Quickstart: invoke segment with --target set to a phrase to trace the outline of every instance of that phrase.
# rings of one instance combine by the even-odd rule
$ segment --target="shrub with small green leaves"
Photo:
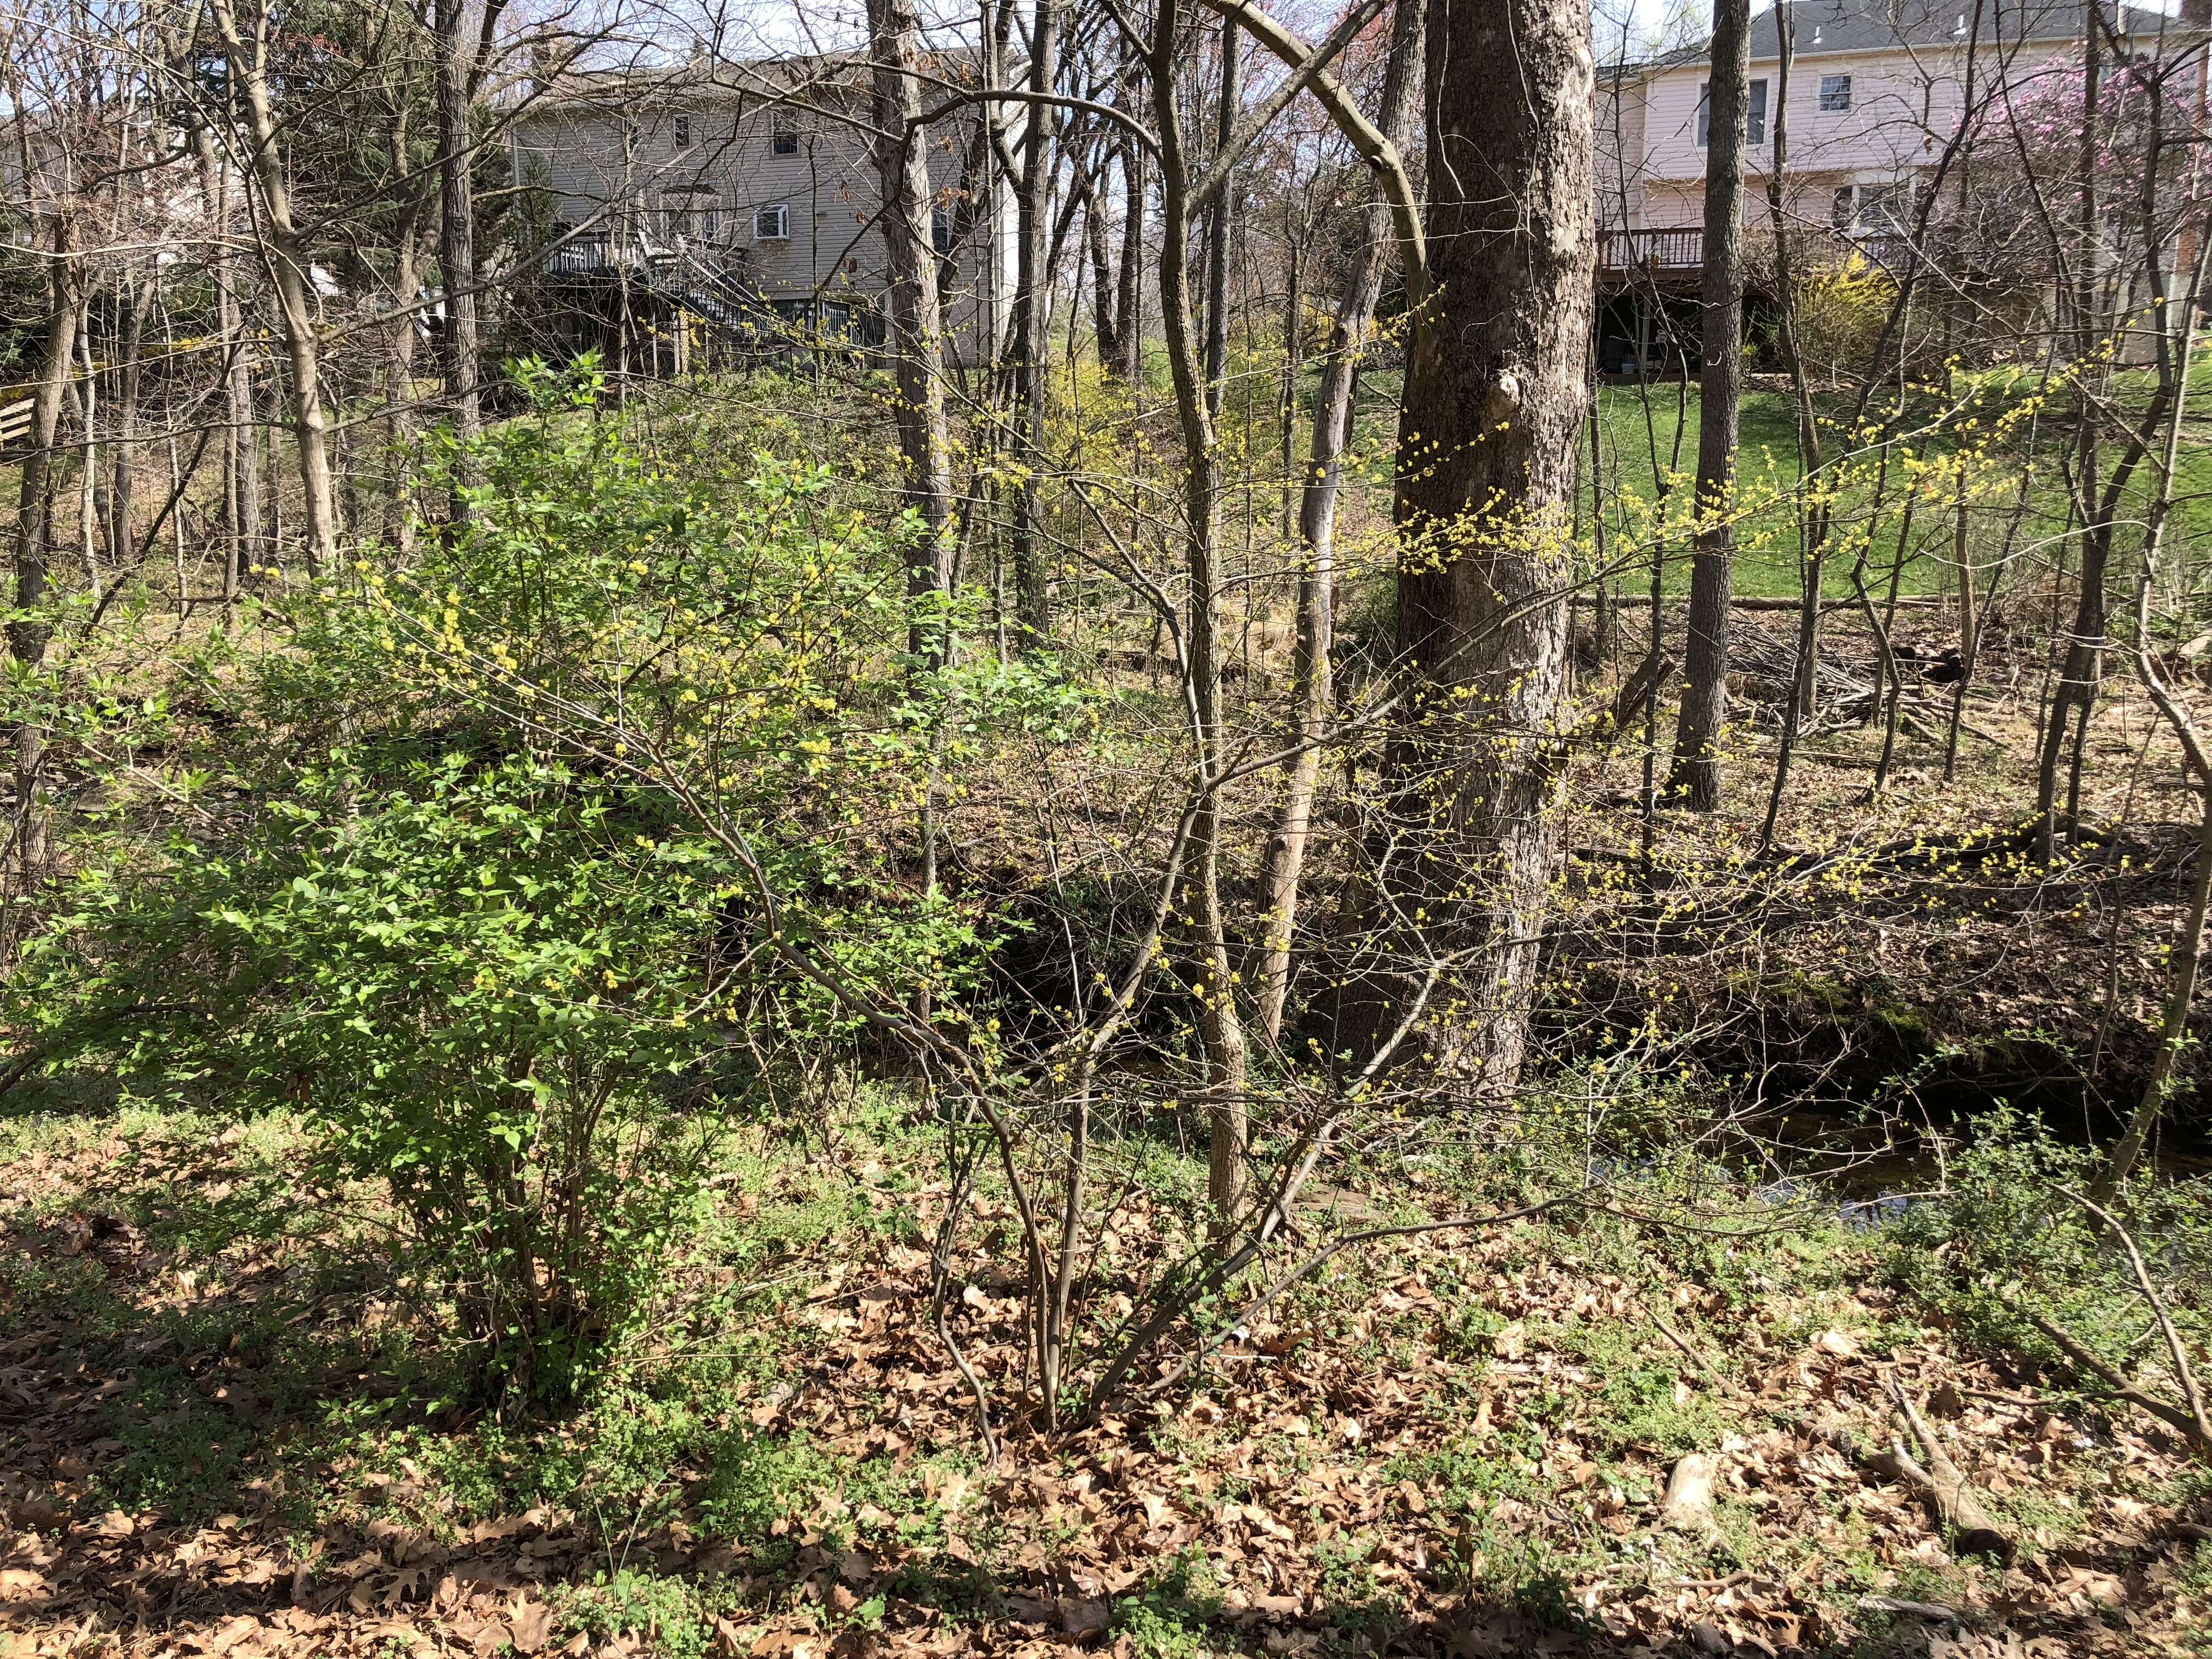
[[[2121,1243],[2082,1204],[2101,1164],[2097,1151],[2058,1141],[2039,1123],[1998,1110],[1978,1121],[1972,1139],[1947,1162],[1947,1193],[1940,1199],[1913,1205],[1886,1233],[1887,1262],[1892,1279],[1937,1315],[1955,1321],[1981,1345],[2057,1360],[2060,1352],[2034,1322],[2037,1315],[2059,1326],[2124,1374],[2135,1370],[2139,1357],[2161,1353],[2151,1309]],[[2212,1182],[2203,1178],[2153,1180],[2134,1181],[2104,1206],[2132,1237],[2176,1325],[2198,1347],[2212,1335]]]
[[[926,1007],[955,1028],[991,937],[976,913],[905,876],[900,840],[970,726],[999,714],[1051,726],[1081,712],[1043,673],[937,668],[909,650],[917,635],[955,621],[940,600],[908,600],[900,551],[916,528],[838,506],[829,475],[758,456],[740,477],[675,476],[598,412],[596,371],[517,368],[530,410],[445,454],[469,513],[314,583],[289,605],[290,643],[246,677],[240,715],[263,735],[251,794],[190,817],[160,859],[86,873],[5,991],[13,1016],[37,1034],[48,1065],[101,1073],[134,1091],[240,1109],[296,1108],[312,1127],[325,1181],[382,1182],[409,1241],[481,1352],[490,1391],[556,1397],[572,1389],[585,1355],[628,1317],[692,1218],[719,1108],[757,1095],[782,1054],[854,1041],[874,1009]]]

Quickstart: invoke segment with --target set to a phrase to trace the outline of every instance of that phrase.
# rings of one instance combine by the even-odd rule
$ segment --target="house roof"
[[[568,67],[537,77],[533,106],[541,112],[580,106],[679,108],[738,96],[803,103],[810,95],[866,94],[874,64],[865,52],[829,52],[737,60],[703,53],[683,61]],[[974,82],[974,55],[957,52],[932,53],[923,70],[932,79],[956,85]]]
[[[1751,19],[1750,56],[1753,63],[1779,60],[1779,21],[1785,12],[1795,23],[1793,57],[1961,46],[1976,38],[1983,47],[2002,47],[2026,42],[2065,43],[2084,39],[2090,13],[2083,0],[1780,0]],[[2202,28],[2165,13],[2124,5],[2106,9],[2115,27],[2130,37],[2200,35]],[[1708,43],[1702,43],[1662,56],[1648,65],[1655,70],[1705,61],[1710,57]]]

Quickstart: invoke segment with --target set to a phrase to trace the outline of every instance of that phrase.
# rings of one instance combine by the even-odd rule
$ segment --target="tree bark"
[[[1018,446],[1024,465],[1017,492],[1011,549],[1021,643],[1024,653],[1041,650],[1048,639],[1050,625],[1049,579],[1041,544],[1042,468],[1050,281],[1048,245],[1052,143],[1056,126],[1051,97],[1057,76],[1057,0],[1036,0],[1030,42],[1030,91],[1036,96],[1028,103],[1020,177],[1017,182],[1017,284],[1008,341],[1012,357],[1010,379]]]
[[[191,135],[201,171],[202,192],[217,245],[213,275],[216,295],[218,324],[224,348],[227,427],[224,445],[225,562],[222,586],[224,625],[227,631],[234,625],[242,575],[252,566],[261,514],[258,473],[252,462],[254,423],[252,374],[244,328],[245,307],[240,294],[239,266],[230,238],[229,171],[219,155],[210,128],[203,123],[195,125]]]
[[[1464,1003],[1431,1046],[1439,1063],[1473,1079],[1477,1094],[1502,1098],[1516,1086],[1525,1055],[1541,928],[1561,851],[1555,823],[1572,556],[1569,534],[1577,442],[1583,408],[1595,258],[1593,193],[1594,80],[1588,0],[1485,0],[1469,7],[1434,0],[1429,22],[1429,263],[1433,300],[1419,325],[1405,382],[1395,510],[1404,543],[1398,586],[1401,650],[1416,694],[1392,760],[1398,796],[1431,831],[1437,905],[1470,921],[1479,958],[1462,981]]]
[[[46,272],[48,301],[45,343],[33,400],[28,450],[21,464],[15,555],[15,604],[19,612],[34,613],[48,601],[52,463],[83,305],[84,276],[82,255],[75,246],[74,228],[66,214],[54,215],[51,256]],[[34,669],[42,660],[52,629],[41,617],[24,613],[9,623],[9,650],[19,665]]]
[[[1125,141],[1121,149],[1125,202],[1121,252],[1116,276],[1115,334],[1121,354],[1120,372],[1124,382],[1133,386],[1142,377],[1142,270],[1146,185],[1143,151],[1132,141]]]
[[[1305,550],[1297,601],[1294,695],[1302,746],[1289,767],[1284,798],[1269,844],[1264,886],[1268,896],[1258,1018],[1270,1042],[1280,1036],[1290,981],[1293,937],[1323,739],[1334,714],[1334,696],[1331,663],[1334,593],[1334,534],[1341,487],[1341,455],[1350,436],[1358,365],[1379,301],[1392,235],[1389,206],[1378,198],[1365,211],[1362,240],[1352,255],[1317,391],[1305,480],[1300,495],[1298,531]],[[1397,0],[1377,123],[1400,153],[1409,148],[1421,81],[1425,0]]]
[[[139,362],[147,295],[141,291],[132,274],[126,270],[119,278],[118,335],[120,363],[118,375],[107,526],[106,561],[118,580],[136,554],[132,530],[135,495],[134,465],[142,378]]]
[[[1788,99],[1796,38],[1794,15],[1785,10],[1778,15],[1777,93],[1772,111],[1773,149],[1765,192],[1774,247],[1779,339],[1790,376],[1796,411],[1800,483],[1819,473],[1823,465],[1821,442],[1796,325],[1796,298],[1784,190],[1788,173]],[[1762,848],[1772,842],[1800,726],[1812,716],[1816,684],[1820,595],[1827,538],[1832,522],[1832,507],[1817,495],[1800,504],[1801,586],[1794,682],[1784,719],[1761,837]],[[1888,655],[1887,623],[1875,627],[1895,693],[1894,662]],[[1887,742],[1876,777],[1884,775],[1889,751]]]
[[[2074,624],[2039,757],[2036,856],[2048,863],[2054,852],[2058,770],[2071,716],[2086,725],[2101,676],[2107,610],[2106,583],[2112,538],[2110,522],[2099,513],[2097,410],[2085,387],[2077,389],[2075,414],[2078,425],[2074,489],[2079,502],[2082,558]],[[2099,343],[2100,203],[2097,133],[2101,99],[2101,58],[2098,28],[2087,29],[2083,43],[2083,113],[2077,178],[2079,244],[2070,299],[2076,374],[2087,374]]]
[[[49,599],[52,465],[85,292],[84,267],[67,213],[53,215],[51,256],[46,272],[48,301],[44,348],[33,402],[28,448],[21,466],[14,564],[15,617],[8,625],[9,647],[19,671],[34,671],[42,664],[52,629],[42,612]],[[13,872],[18,873],[7,896],[19,898],[44,860],[44,838],[40,787],[45,732],[36,721],[27,719],[17,729]],[[14,945],[12,927],[5,945]]]
[[[1218,422],[1224,387],[1228,331],[1229,279],[1232,243],[1236,234],[1236,191],[1233,177],[1217,196],[1209,215],[1206,253],[1205,370],[1206,410],[1210,418]],[[1226,152],[1234,136],[1241,102],[1242,38],[1234,19],[1224,16],[1220,40],[1220,68],[1215,137],[1217,154]]]
[[[2157,242],[2148,240],[2152,288],[2171,335],[2160,339],[2160,378],[2171,391],[2161,465],[2152,500],[2136,590],[2133,645],[2136,671],[2182,747],[2187,770],[2203,793],[2200,832],[2189,903],[2173,954],[2158,1048],[2136,1110],[2108,1162],[2091,1187],[2093,1202],[2107,1202],[2134,1171],[2165,1109],[2187,1038],[2188,1019],[2200,973],[2208,906],[2212,904],[2212,757],[2187,705],[2170,692],[2151,654],[2151,599],[2175,498],[2199,307],[2205,288],[2204,262],[2199,258],[2181,305],[2169,310],[2156,264]],[[2207,220],[2198,246],[2212,242],[2212,220]],[[2146,199],[2146,228],[2156,222]]]
[[[908,593],[918,608],[908,646],[916,660],[935,667],[947,651],[942,615],[931,621],[920,613],[951,592],[954,544],[950,454],[945,411],[942,313],[932,232],[932,201],[917,67],[921,54],[920,31],[912,0],[870,0],[869,16],[877,126],[877,160],[883,198],[882,226],[890,278],[890,309],[897,390],[896,423],[906,476],[906,498],[922,520],[926,534],[908,554]]]
[[[1158,266],[1164,337],[1170,367],[1185,465],[1185,534],[1188,590],[1188,684],[1201,799],[1188,843],[1190,911],[1199,967],[1196,986],[1209,1120],[1208,1195],[1218,1237],[1243,1199],[1246,1172],[1248,1059],[1229,956],[1219,885],[1221,807],[1215,782],[1224,761],[1214,514],[1218,481],[1216,429],[1207,407],[1188,290],[1188,168],[1176,94],[1176,54],[1180,20],[1179,0],[1161,0],[1148,55],[1163,179],[1163,239]]]
[[[311,575],[331,566],[336,557],[335,497],[320,387],[320,349],[307,247],[294,218],[286,169],[277,145],[278,125],[270,96],[267,60],[270,15],[265,8],[255,16],[250,33],[240,29],[233,0],[210,0],[210,13],[224,46],[229,72],[243,106],[251,149],[246,160],[261,198],[265,228],[262,253],[277,301],[278,319],[290,369],[290,410],[302,486],[306,556]]]
[[[1104,191],[1102,187],[1108,168],[1111,152],[1103,154],[1096,179],[1087,169],[1078,173],[1079,182],[1084,195],[1085,242],[1091,266],[1094,329],[1101,366],[1109,374],[1118,374],[1124,366],[1115,305],[1115,279],[1106,234]]]
[[[437,49],[436,106],[440,162],[439,251],[444,290],[449,397],[459,434],[466,440],[481,430],[480,356],[473,234],[472,166],[474,152],[469,88],[471,48],[468,27],[469,0],[434,0],[430,13]],[[453,510],[460,517],[465,503],[458,495]]]
[[[1688,617],[1685,688],[1679,710],[1669,789],[1693,811],[1711,811],[1720,804],[1721,766],[1717,746],[1726,714],[1730,595],[1734,549],[1731,514],[1741,385],[1743,171],[1747,123],[1749,0],[1716,0],[1710,81],[1702,292],[1703,356],[1691,596]]]

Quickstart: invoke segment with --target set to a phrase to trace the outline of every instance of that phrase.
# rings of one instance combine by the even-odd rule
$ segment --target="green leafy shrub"
[[[2103,1230],[2075,1195],[2088,1192],[2100,1161],[2098,1152],[2055,1140],[2041,1125],[1999,1111],[1979,1122],[1973,1139],[1948,1162],[1948,1192],[1941,1200],[1914,1205],[1888,1230],[1886,1241],[1889,1273],[1938,1316],[1959,1324],[1978,1344],[2056,1361],[2060,1352],[2034,1322],[2038,1315],[2057,1324],[2124,1375],[2161,1352],[2149,1308],[2120,1241]],[[2135,1182],[2106,1206],[2134,1238],[2179,1330],[2199,1349],[2212,1334],[2212,1182],[2199,1178]]]
[[[86,874],[8,990],[14,1015],[38,1033],[50,1064],[112,1074],[131,1089],[252,1110],[286,1106],[307,1120],[324,1181],[381,1182],[428,1278],[445,1291],[495,1391],[564,1395],[588,1351],[629,1316],[697,1208],[696,1170],[722,1106],[757,1090],[779,1054],[850,1040],[874,1007],[928,1006],[952,1022],[988,941],[973,914],[903,877],[896,831],[915,822],[927,773],[969,724],[1029,695],[1027,718],[1060,718],[1045,681],[922,673],[907,650],[914,622],[897,556],[902,535],[835,505],[829,477],[759,458],[743,478],[675,477],[594,412],[595,376],[518,368],[532,410],[447,458],[471,509],[458,524],[425,528],[410,556],[361,562],[297,601],[289,648],[249,678],[245,714],[264,734],[257,793],[234,809],[197,813],[158,862]]]
[[[325,1181],[382,1180],[414,1241],[442,1265],[463,1323],[498,1371],[556,1386],[684,1218],[698,1130],[661,1106],[653,1084],[687,1064],[715,985],[714,932],[725,882],[716,848],[696,839],[650,835],[637,793],[520,756],[493,763],[424,762],[374,788],[343,765],[310,774],[228,847],[180,846],[162,877],[140,884],[88,877],[72,908],[33,950],[24,976],[79,1058],[117,1061],[138,1086],[206,1092],[247,1110],[291,1105],[307,1117]]]

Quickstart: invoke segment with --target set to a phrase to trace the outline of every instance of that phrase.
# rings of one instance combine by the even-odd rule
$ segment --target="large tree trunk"
[[[1721,770],[1717,745],[1726,711],[1733,534],[1730,523],[1741,380],[1743,168],[1747,122],[1749,0],[1716,0],[1710,83],[1702,290],[1702,375],[1691,601],[1687,623],[1686,679],[1679,710],[1669,789],[1695,811],[1712,811],[1719,804]]]
[[[262,252],[275,295],[290,373],[290,410],[303,495],[307,560],[312,574],[331,566],[336,554],[335,498],[320,387],[320,349],[314,297],[310,291],[308,252],[293,216],[286,168],[278,148],[278,125],[270,98],[267,59],[270,15],[265,9],[256,16],[250,35],[240,30],[233,0],[210,0],[210,14],[225,48],[230,76],[243,105],[251,149],[247,160],[262,200],[265,235]]]
[[[1170,366],[1186,472],[1185,535],[1188,586],[1188,665],[1200,798],[1189,842],[1189,908],[1199,968],[1196,984],[1210,1123],[1208,1194],[1218,1235],[1241,1203],[1245,1186],[1248,1059],[1230,961],[1219,884],[1221,806],[1216,784],[1224,761],[1218,601],[1220,586],[1213,528],[1218,474],[1217,434],[1207,405],[1189,298],[1188,232],[1189,173],[1176,92],[1177,0],[1161,0],[1149,57],[1163,183],[1163,241],[1158,264],[1164,337]]]
[[[911,0],[869,0],[869,21],[883,210],[881,222],[890,279],[890,308],[897,395],[896,422],[906,477],[906,497],[925,522],[927,535],[908,555],[908,595],[921,606],[950,592],[953,549],[951,466],[945,423],[941,306],[933,243],[921,88],[917,71],[921,52],[919,27]],[[942,662],[945,647],[942,617],[927,627],[918,615],[909,647],[919,660]]]
[[[1120,374],[1126,383],[1134,386],[1142,376],[1143,292],[1141,283],[1145,191],[1144,152],[1133,142],[1124,143],[1121,151],[1125,198],[1121,255],[1117,265],[1115,333],[1121,352]]]
[[[1388,206],[1379,198],[1366,210],[1361,242],[1352,252],[1316,395],[1306,478],[1300,497],[1298,530],[1305,551],[1298,595],[1294,693],[1303,746],[1291,764],[1275,830],[1269,842],[1265,884],[1268,902],[1258,1018],[1271,1042],[1280,1036],[1291,975],[1291,946],[1323,740],[1333,715],[1334,533],[1341,483],[1341,455],[1349,438],[1358,360],[1377,307],[1393,234]],[[1425,0],[1397,0],[1378,124],[1398,152],[1408,150],[1420,84]]]
[[[1085,241],[1091,268],[1094,328],[1100,363],[1107,372],[1118,374],[1123,365],[1114,302],[1115,285],[1106,234],[1104,182],[1110,165],[1110,151],[1102,151],[1096,176],[1086,168],[1078,170],[1078,184],[1083,193]]]
[[[1413,705],[1392,757],[1398,794],[1431,835],[1431,920],[1460,918],[1481,958],[1462,975],[1463,1008],[1434,1042],[1435,1058],[1470,1078],[1478,1094],[1502,1097],[1516,1085],[1526,1051],[1540,938],[1560,852],[1555,821],[1571,568],[1571,525],[1577,441],[1583,411],[1595,253],[1593,198],[1594,86],[1588,0],[1433,0],[1429,21],[1428,245],[1433,297],[1419,328],[1405,383],[1395,509],[1403,542],[1398,592],[1401,656],[1416,681]]]
[[[1024,466],[1017,493],[1012,546],[1018,612],[1024,651],[1040,650],[1048,641],[1050,623],[1048,580],[1039,529],[1050,282],[1048,246],[1052,145],[1055,125],[1050,102],[1056,78],[1057,0],[1036,0],[1030,46],[1030,92],[1020,176],[1017,183],[1017,283],[1009,338],[1017,443]]]

